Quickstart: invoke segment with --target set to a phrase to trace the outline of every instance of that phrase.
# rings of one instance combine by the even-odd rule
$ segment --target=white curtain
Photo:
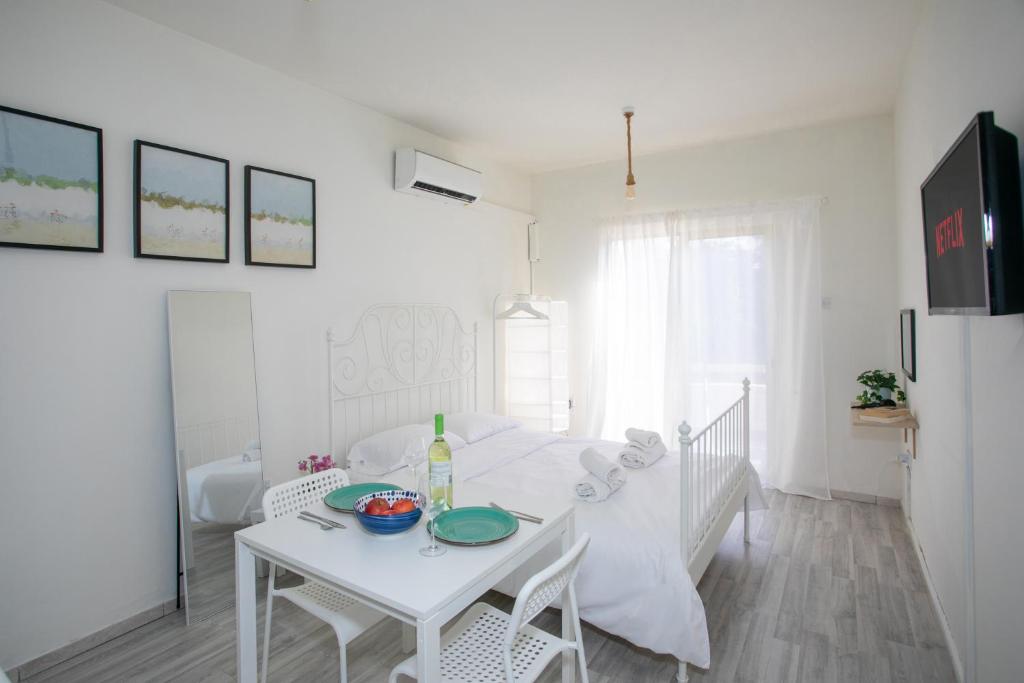
[[[706,210],[620,217],[603,223],[588,432],[620,441],[626,427],[658,428],[668,442],[675,442],[683,418],[699,430],[740,396],[743,377],[752,380],[751,459],[766,482],[786,492],[829,498],[825,435],[824,378],[821,345],[819,199],[808,199]]]

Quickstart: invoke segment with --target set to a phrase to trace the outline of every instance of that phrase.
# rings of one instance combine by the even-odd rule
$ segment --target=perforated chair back
[[[584,532],[569,551],[556,561],[529,579],[517,596],[505,636],[505,647],[511,647],[521,627],[529,622],[556,599],[575,579],[585,551],[590,541],[590,535]]]
[[[348,474],[340,469],[332,468],[317,473],[295,479],[285,483],[272,487],[265,492],[262,502],[265,517],[269,520],[294,513],[307,508],[313,503],[320,500],[331,491],[349,484]]]

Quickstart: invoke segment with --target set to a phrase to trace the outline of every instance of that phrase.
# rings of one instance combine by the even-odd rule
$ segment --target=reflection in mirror
[[[210,292],[172,291],[168,293],[168,314],[181,536],[181,555],[187,620],[200,620],[234,606],[234,531],[257,520],[265,487],[262,471],[250,295],[246,292]]]

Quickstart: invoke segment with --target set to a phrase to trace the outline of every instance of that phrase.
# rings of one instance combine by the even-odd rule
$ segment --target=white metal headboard
[[[250,417],[237,417],[185,426],[178,429],[176,442],[178,450],[184,454],[183,466],[187,470],[223,458],[242,454],[250,442],[259,436],[258,421],[254,414]]]
[[[330,442],[336,461],[347,467],[347,453],[356,442],[374,433],[405,424],[426,422],[437,412],[451,413],[477,410],[477,324],[467,333],[453,308],[434,304],[379,304],[364,312],[350,337],[340,342],[333,328],[328,330]]]

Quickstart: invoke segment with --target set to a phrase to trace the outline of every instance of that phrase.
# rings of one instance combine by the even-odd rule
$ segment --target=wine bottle
[[[429,484],[431,500],[435,504],[441,501],[446,509],[451,509],[453,505],[453,493],[452,488],[453,478],[451,449],[443,437],[444,427],[444,421],[443,414],[435,414],[435,438],[428,449]]]

